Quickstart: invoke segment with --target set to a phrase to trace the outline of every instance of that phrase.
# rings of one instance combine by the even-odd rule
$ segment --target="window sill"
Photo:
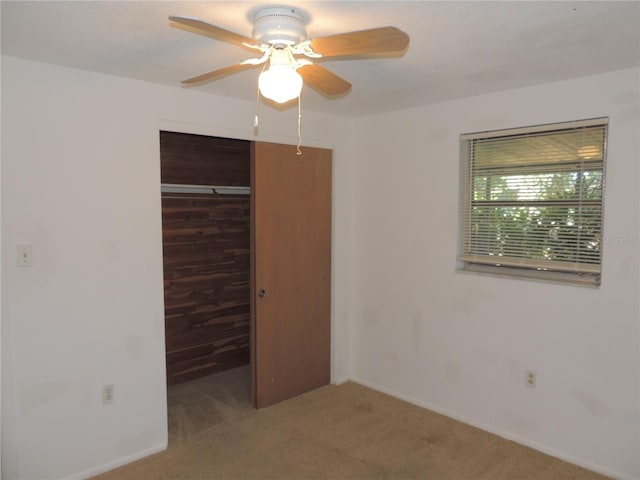
[[[544,271],[512,267],[469,263],[465,263],[455,270],[458,273],[466,273],[510,279],[517,279],[535,281],[547,283],[596,288],[600,287],[600,275],[571,273],[570,272],[550,271]]]

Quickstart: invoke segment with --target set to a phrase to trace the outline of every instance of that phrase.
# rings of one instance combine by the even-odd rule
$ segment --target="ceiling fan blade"
[[[247,37],[213,25],[198,19],[186,17],[170,16],[169,20],[182,25],[192,28],[198,33],[240,46],[247,47],[245,45],[260,46],[261,42],[249,37]]]
[[[399,52],[404,50],[408,46],[409,40],[409,35],[396,28],[391,26],[334,35],[312,39],[310,45],[313,51],[320,54],[324,57],[347,56],[354,55]]]
[[[183,84],[193,84],[206,82],[215,80],[224,76],[235,73],[242,70],[247,69],[253,68],[255,65],[247,63],[247,64],[242,63],[240,64],[236,64],[219,69],[194,77],[182,81]]]
[[[351,84],[345,80],[323,67],[316,64],[308,64],[297,69],[297,72],[302,76],[305,83],[326,96],[334,96],[346,93],[350,90]]]

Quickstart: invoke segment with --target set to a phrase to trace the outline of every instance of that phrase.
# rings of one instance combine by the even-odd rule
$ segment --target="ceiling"
[[[578,77],[640,65],[640,2],[590,1],[586,2],[542,1],[525,2],[385,1],[292,1],[285,4],[300,8],[308,15],[307,34],[309,38],[390,25],[405,31],[411,38],[409,47],[402,57],[337,60],[323,60],[322,65],[352,83],[352,90],[344,97],[328,99],[305,86],[302,95],[303,109],[352,117],[502,90]],[[160,1],[3,1],[1,5],[1,48],[3,54],[12,56],[202,91],[207,93],[255,101],[259,68],[245,71],[197,87],[181,87],[180,81],[252,57],[252,53],[233,45],[187,31],[167,20],[169,15],[194,17],[246,36],[251,36],[250,12],[265,3],[248,1],[202,1],[194,2]]]

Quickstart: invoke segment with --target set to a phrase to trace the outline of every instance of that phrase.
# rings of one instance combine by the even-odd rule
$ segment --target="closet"
[[[249,188],[250,142],[246,141],[163,131],[160,135],[165,306],[165,325],[167,380],[170,385],[250,364],[250,201]]]
[[[330,383],[331,229],[332,151],[304,146],[299,156],[295,146],[162,131],[160,135],[162,197],[167,379],[170,385],[244,365],[250,364],[252,404],[259,409]]]

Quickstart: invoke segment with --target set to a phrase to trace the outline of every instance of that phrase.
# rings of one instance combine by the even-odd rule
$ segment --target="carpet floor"
[[[265,479],[329,480],[346,479],[511,480],[522,479],[587,480],[606,479],[600,475],[462,423],[351,382],[336,386],[326,386],[271,407],[255,411],[249,404],[249,370],[245,367],[173,387],[169,390],[169,446],[167,450],[95,477],[100,480],[204,480],[228,479],[241,480]]]

